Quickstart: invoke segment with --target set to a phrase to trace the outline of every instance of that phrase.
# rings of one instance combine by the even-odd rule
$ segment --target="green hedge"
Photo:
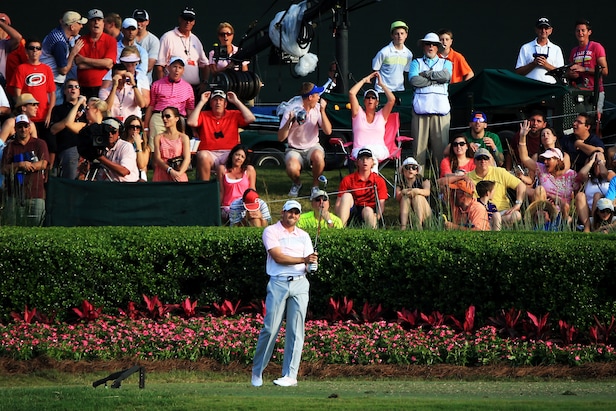
[[[375,304],[381,303],[391,317],[401,308],[430,312],[434,310],[460,318],[470,304],[476,305],[478,321],[483,321],[501,309],[513,307],[539,314],[549,312],[551,320],[564,319],[579,326],[590,325],[595,314],[604,319],[616,313],[616,236],[573,233],[500,232],[496,233],[403,232],[391,230],[348,230],[322,232],[320,243],[320,267],[318,273],[311,277],[311,311],[316,318],[326,315],[329,297],[340,298],[344,296],[354,299],[358,312],[365,301]],[[80,228],[4,228],[0,232],[0,240],[4,246],[0,252],[0,317],[6,321],[11,311],[21,312],[26,304],[44,313],[57,312],[61,320],[84,299],[114,315],[130,301],[142,302],[141,294],[158,295],[162,303],[178,303],[187,297],[198,299],[201,306],[225,300],[249,302],[264,300],[267,277],[264,271],[265,256],[260,229],[124,227]]]

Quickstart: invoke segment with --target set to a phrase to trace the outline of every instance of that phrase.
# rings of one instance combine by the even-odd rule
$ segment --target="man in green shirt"
[[[485,113],[478,111],[472,113],[469,123],[470,130],[464,133],[467,138],[472,149],[475,153],[480,148],[484,148],[488,150],[494,159],[497,166],[502,167],[504,164],[504,157],[502,145],[499,136],[495,133],[486,131],[487,125],[487,118]]]
[[[311,201],[312,211],[301,214],[297,223],[297,227],[304,229],[317,228],[320,212],[322,216],[321,221],[321,228],[343,228],[344,226],[341,219],[332,213],[329,212],[330,203],[328,194],[322,190],[315,190],[311,195]]]

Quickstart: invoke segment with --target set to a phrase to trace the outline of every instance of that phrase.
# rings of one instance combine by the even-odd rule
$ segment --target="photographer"
[[[139,178],[139,173],[136,163],[136,155],[134,147],[126,141],[119,138],[120,130],[123,126],[121,122],[114,118],[108,118],[102,121],[102,127],[103,137],[108,139],[107,144],[105,149],[100,150],[100,154],[96,159],[106,168],[107,172],[99,174],[99,179],[103,180],[110,179],[113,181],[126,182],[136,182]]]
[[[564,66],[564,60],[561,48],[550,41],[548,37],[552,34],[553,28],[550,22],[547,18],[543,17],[538,19],[535,25],[535,30],[537,35],[536,39],[523,45],[520,50],[517,61],[515,71],[516,73],[532,79],[552,84],[556,83],[556,79],[552,76],[545,74],[549,71],[559,67]]]
[[[115,64],[112,69],[112,83],[110,87],[102,88],[99,92],[99,97],[107,102],[109,109],[109,114],[123,121],[131,115],[142,116],[142,109],[146,107],[149,102],[149,90],[143,90],[137,83],[135,72],[128,70],[127,64],[135,65],[134,59],[139,59],[136,55],[131,55],[123,58],[131,60],[130,62],[123,62]]]
[[[234,28],[229,22],[223,22],[218,25],[217,32],[218,42],[213,45],[214,48],[208,52],[208,65],[206,71],[206,79],[217,74],[218,73],[226,70],[247,71],[248,67],[249,61],[238,62],[230,57],[238,52],[239,48],[232,44],[234,37]]]

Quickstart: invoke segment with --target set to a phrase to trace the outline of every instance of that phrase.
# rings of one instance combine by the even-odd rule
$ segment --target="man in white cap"
[[[79,83],[81,87],[81,94],[88,98],[93,97],[98,97],[98,93],[105,75],[107,71],[111,69],[117,58],[117,40],[104,32],[103,13],[100,9],[93,9],[88,12],[88,19],[89,35],[82,37],[85,44],[75,59],[78,68],[77,72]]]
[[[303,229],[316,229],[319,225],[323,228],[343,228],[344,226],[341,219],[337,216],[329,211],[330,205],[329,196],[327,192],[319,189],[311,194],[310,200],[311,202],[312,210],[301,214],[297,226]]]
[[[10,225],[21,225],[38,226],[42,224],[45,212],[45,190],[44,186],[45,176],[44,171],[47,167],[49,156],[46,143],[41,139],[32,137],[31,130],[35,127],[26,114],[20,114],[15,119],[15,139],[11,140],[5,148],[2,158],[2,172],[5,177],[5,188],[7,196],[5,205],[3,221]]]
[[[444,149],[449,140],[450,116],[450,105],[448,95],[448,85],[450,81],[453,67],[451,62],[438,56],[443,47],[438,35],[434,33],[429,33],[423,38],[418,41],[418,45],[423,48],[424,57],[413,60],[409,73],[409,80],[415,89],[411,127],[411,132],[416,141],[414,157],[424,168],[426,163],[426,151],[430,142],[433,164],[439,164],[443,156]]]
[[[187,125],[196,128],[200,141],[196,156],[197,178],[203,181],[209,181],[212,169],[216,170],[220,165],[224,165],[230,152],[240,141],[239,129],[255,121],[255,116],[240,100],[234,92],[230,91],[226,93],[222,90],[216,90],[203,92],[199,101],[187,119]],[[236,110],[227,110],[227,101],[236,106]],[[202,110],[208,102],[212,110]]]
[[[535,31],[537,35],[536,39],[523,45],[520,49],[515,68],[516,73],[532,79],[552,84],[556,83],[556,78],[545,73],[565,65],[562,51],[560,47],[549,40],[549,36],[553,33],[553,28],[548,18],[542,17],[535,22]]]
[[[136,40],[138,24],[136,20],[132,18],[125,18],[122,22],[122,26],[121,31],[123,35],[121,41],[118,41],[118,58],[117,62],[120,62],[120,57],[123,49],[127,46],[135,46],[139,52],[140,60],[137,65],[137,70],[147,76],[149,56],[147,50],[138,44]]]
[[[97,158],[101,165],[105,167],[108,173],[99,173],[98,178],[103,180],[108,179],[120,182],[136,182],[139,178],[139,171],[137,167],[135,150],[132,144],[124,140],[119,138],[120,129],[122,126],[121,122],[114,118],[106,118],[102,124],[102,129],[108,139],[108,143],[104,153]]]
[[[88,21],[85,17],[74,11],[68,11],[64,13],[59,25],[46,35],[42,43],[42,52],[40,61],[51,68],[56,86],[56,105],[61,105],[64,101],[63,85],[70,71],[73,75],[71,77],[76,78],[76,67],[74,63],[75,58],[83,46],[84,42],[79,37],[80,31]]]
[[[282,377],[273,381],[274,384],[283,387],[296,386],[304,339],[304,331],[307,307],[309,299],[309,282],[306,276],[308,264],[317,264],[318,259],[308,234],[296,226],[301,210],[301,204],[295,200],[289,200],[283,206],[279,222],[265,229],[262,236],[264,245],[267,252],[266,271],[270,278],[267,288],[266,313],[258,340],[253,363],[251,384],[256,387],[262,386],[262,375],[271,357],[283,319],[286,313],[285,348],[282,369]]]
[[[159,38],[147,30],[150,20],[149,13],[144,9],[135,9],[131,17],[136,20],[138,25],[137,30],[136,42],[148,51],[148,71],[147,73],[150,83],[152,83],[152,72],[159,53],[160,43]]]
[[[151,87],[150,94],[150,103],[147,107],[144,122],[146,128],[144,129],[149,137],[148,142],[153,153],[154,151],[154,137],[165,130],[162,120],[161,113],[166,107],[176,107],[183,118],[190,115],[195,106],[195,101],[193,89],[190,84],[185,81],[183,77],[187,63],[184,58],[178,56],[174,56],[170,59],[167,69],[168,75],[154,82]]]
[[[197,36],[191,32],[195,26],[196,16],[195,8],[189,7],[185,7],[180,14],[177,27],[161,36],[159,53],[154,70],[153,79],[161,79],[164,75],[164,70],[170,63],[171,56],[180,56],[186,60],[187,64],[185,70],[185,80],[194,87],[199,86],[201,80],[206,81],[206,72],[209,62],[201,42]]]
[[[404,85],[405,73],[409,72],[410,66],[413,56],[412,52],[405,46],[405,42],[408,36],[408,27],[404,21],[394,21],[390,26],[390,33],[392,40],[389,44],[381,49],[372,60],[372,69],[379,72],[381,77],[381,81],[392,91],[405,91]],[[376,83],[375,88],[379,93],[384,90]]]

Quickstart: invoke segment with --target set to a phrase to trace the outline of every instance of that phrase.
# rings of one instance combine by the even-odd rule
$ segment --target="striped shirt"
[[[172,83],[167,76],[154,82],[151,87],[150,94],[151,99],[150,106],[154,112],[159,112],[163,110],[167,107],[176,107],[182,116],[187,116],[186,110],[193,110],[195,106],[194,92],[191,85],[181,78],[177,83]]]
[[[60,25],[54,29],[43,39],[42,45],[42,53],[40,59],[41,63],[47,64],[52,70],[55,83],[64,83],[66,76],[59,73],[57,68],[62,68],[66,66],[68,62],[68,58],[70,51],[69,43]]]

